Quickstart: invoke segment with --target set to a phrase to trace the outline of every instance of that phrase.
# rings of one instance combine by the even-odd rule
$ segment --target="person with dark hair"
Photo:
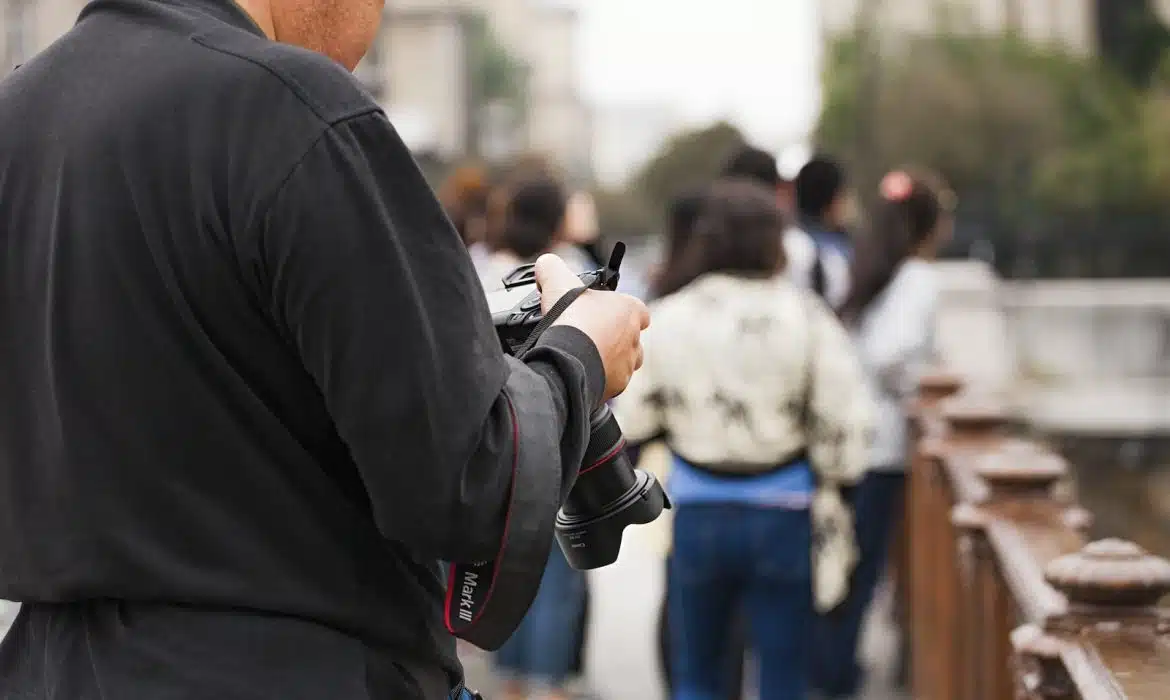
[[[796,223],[787,227],[782,237],[788,262],[787,273],[796,284],[813,290],[833,306],[841,302],[847,289],[848,271],[848,236],[843,233],[843,171],[836,163],[824,157],[808,159],[800,152],[786,151],[785,167],[792,179],[786,180],[779,161],[772,155],[757,148],[746,146],[733,155],[724,168],[723,176],[750,180],[776,193],[778,205],[783,209],[794,208]],[[806,161],[792,174],[793,164],[802,160]]]
[[[751,649],[757,661],[760,700],[804,700],[806,688],[806,645],[815,610],[832,607],[842,600],[853,549],[850,514],[840,491],[863,474],[870,409],[860,369],[848,338],[835,317],[811,292],[797,288],[783,274],[785,256],[781,238],[785,223],[772,192],[743,179],[716,182],[703,198],[680,264],[679,278],[691,280],[680,289],[652,303],[654,322],[644,338],[644,368],[613,408],[633,449],[654,440],[663,440],[673,455],[668,489],[674,508],[668,596],[673,697],[685,700],[727,697],[731,627],[738,612],[745,612]]]
[[[565,222],[567,194],[558,181],[544,175],[533,175],[512,183],[494,193],[492,203],[498,210],[497,230],[491,230],[491,252],[481,264],[479,271],[485,289],[489,291],[499,288],[501,279],[517,266],[534,260],[542,253],[551,251],[557,242]]]
[[[823,155],[812,157],[800,170],[795,181],[795,200],[797,212],[797,228],[788,234],[786,244],[793,266],[790,272],[797,283],[812,289],[836,309],[843,302],[849,290],[849,264],[852,254],[851,240],[845,232],[846,182],[844,169],[838,162]]]
[[[749,145],[744,145],[729,158],[722,171],[722,176],[726,178],[750,180],[770,190],[776,190],[781,182],[777,161],[771,153]]]
[[[860,561],[853,573],[848,598],[836,613],[818,620],[811,670],[813,686],[829,698],[854,698],[862,686],[862,670],[856,659],[863,620],[885,566],[893,535],[901,519],[908,447],[906,406],[923,371],[933,359],[933,335],[938,292],[932,261],[950,233],[954,195],[934,176],[898,169],[887,174],[880,184],[880,197],[868,236],[862,239],[853,261],[852,288],[839,313],[855,339],[871,394],[877,399],[875,430],[867,459],[869,470],[854,495]]]

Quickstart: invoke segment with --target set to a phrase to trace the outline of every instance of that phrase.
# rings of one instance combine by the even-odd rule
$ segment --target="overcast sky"
[[[599,103],[659,101],[673,105],[688,120],[698,121],[730,117],[755,141],[775,146],[807,134],[814,124],[819,106],[818,74],[819,50],[815,0],[579,0],[582,79],[587,96]]]

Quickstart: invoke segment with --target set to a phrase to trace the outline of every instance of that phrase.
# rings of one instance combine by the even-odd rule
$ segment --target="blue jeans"
[[[886,565],[895,527],[901,520],[905,481],[905,473],[870,471],[853,494],[856,536],[860,559],[851,577],[848,597],[838,609],[817,619],[814,634],[814,644],[811,662],[811,678],[813,687],[829,698],[848,698],[858,694],[864,682],[864,672],[858,661],[858,648],[864,619]]]
[[[569,676],[574,664],[579,620],[583,610],[586,584],[585,574],[570,567],[558,545],[554,543],[535,601],[514,633],[495,654],[495,665],[502,675],[552,688],[562,687]]]
[[[811,525],[808,511],[729,504],[682,504],[676,509],[668,597],[674,683],[673,700],[726,700],[729,656],[734,646],[729,638],[735,613],[742,610],[748,624],[748,643],[757,658],[760,700],[805,700],[807,687],[807,641],[814,619],[811,581]]]

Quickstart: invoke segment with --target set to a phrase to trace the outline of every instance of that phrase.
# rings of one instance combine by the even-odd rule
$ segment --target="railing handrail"
[[[1151,555],[1131,543],[1116,540],[1088,543],[1086,534],[1093,517],[1060,487],[1068,483],[1070,469],[1061,456],[1030,439],[1013,435],[1013,419],[1003,402],[964,387],[959,377],[936,371],[923,380],[912,423],[917,445],[910,474],[908,509],[910,616],[914,689],[917,700],[1102,699],[1160,700],[1170,696],[1170,617],[1155,606],[1159,597],[1170,591],[1170,562]]]

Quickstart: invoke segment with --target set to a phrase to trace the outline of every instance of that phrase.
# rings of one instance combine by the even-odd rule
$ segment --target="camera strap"
[[[560,505],[561,473],[548,467],[549,454],[527,448],[531,445],[547,446],[550,451],[558,450],[559,435],[530,436],[525,432],[541,421],[528,421],[509,397],[513,431],[513,458],[512,481],[503,536],[497,556],[491,561],[449,564],[444,610],[445,626],[450,633],[490,652],[499,648],[517,628],[535,599],[553,542],[556,507]],[[587,288],[579,287],[566,292],[538,323],[515,355],[520,360],[533,347],[541,335]]]
[[[588,287],[581,286],[570,290],[561,296],[537,324],[522,346],[516,351],[515,356],[521,358],[533,347],[545,330],[552,325],[563,312],[584,293],[588,291]]]

